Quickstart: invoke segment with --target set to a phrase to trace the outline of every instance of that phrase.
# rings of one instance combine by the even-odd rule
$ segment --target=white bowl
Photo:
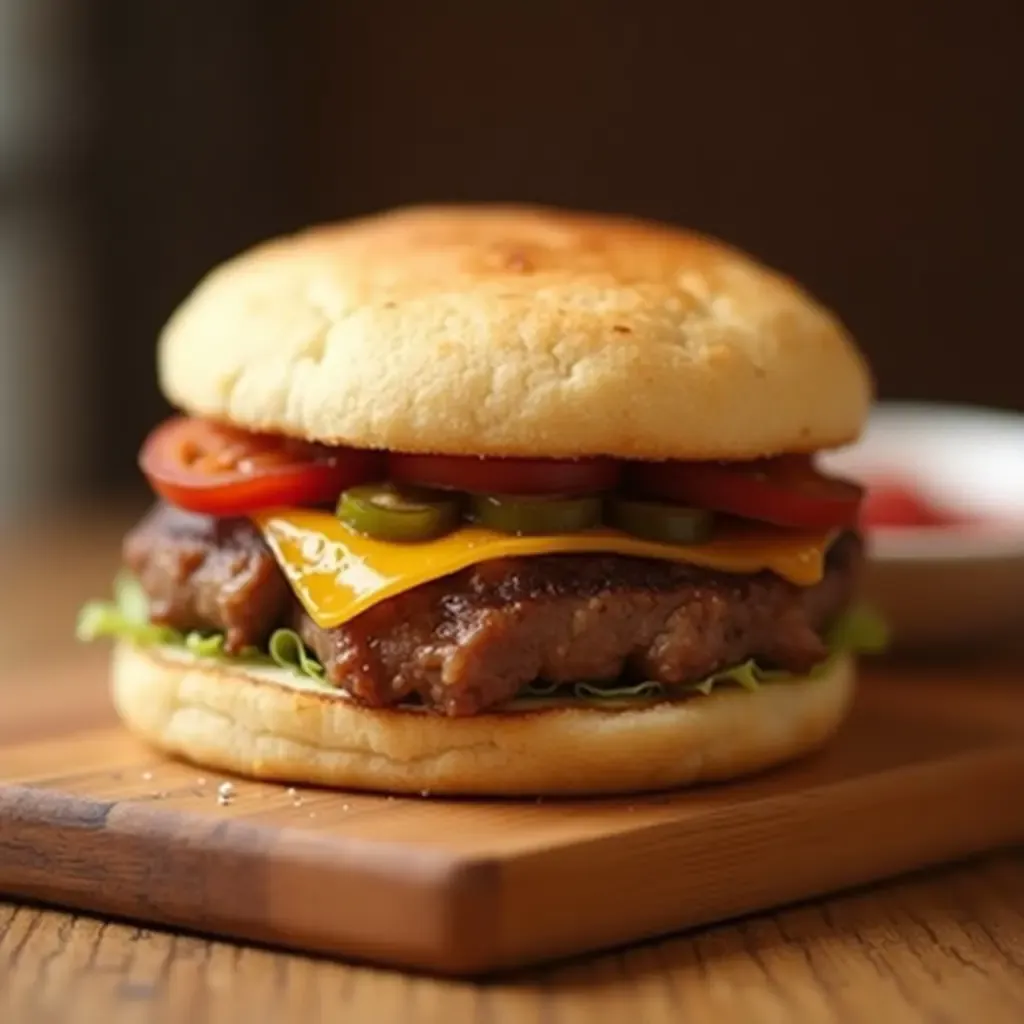
[[[936,527],[887,527],[870,529],[866,535],[869,563],[866,583],[868,596],[885,615],[893,631],[895,647],[932,647],[978,643],[1007,636],[1014,630],[1024,631],[1024,416],[970,407],[919,403],[879,403],[873,413],[864,437],[857,445],[823,457],[823,466],[865,481],[892,476],[913,486],[925,499],[974,521],[968,524]]]

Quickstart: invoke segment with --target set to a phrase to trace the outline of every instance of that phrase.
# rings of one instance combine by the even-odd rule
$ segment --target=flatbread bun
[[[753,692],[726,687],[681,701],[610,710],[579,706],[489,713],[454,719],[412,710],[369,710],[317,685],[297,686],[288,673],[199,660],[172,648],[139,648],[123,642],[114,651],[113,686],[116,708],[129,728],[155,747],[204,767],[272,781],[384,792],[465,795],[581,795],[666,789],[746,775],[805,754],[825,744],[844,718],[854,689],[854,659],[837,659],[817,677],[770,683]]]
[[[517,206],[412,207],[314,229],[263,244],[213,270],[175,312],[159,340],[159,378],[168,400],[188,413],[313,441],[401,451],[508,456],[734,459],[831,448],[855,440],[865,422],[873,388],[866,362],[841,323],[793,281],[719,241],[668,226],[618,217]]]

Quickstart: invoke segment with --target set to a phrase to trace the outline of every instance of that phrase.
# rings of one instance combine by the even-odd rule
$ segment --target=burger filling
[[[747,685],[814,672],[840,647],[873,647],[878,633],[869,619],[850,629],[862,552],[855,521],[859,492],[793,462],[738,470],[722,465],[640,464],[627,491],[616,464],[558,461],[398,457],[390,477],[413,474],[400,488],[350,479],[355,470],[320,447],[304,455],[294,441],[276,450],[234,431],[203,424],[171,449],[186,467],[156,472],[150,440],[148,474],[163,499],[125,539],[119,602],[86,608],[79,627],[83,636],[118,635],[139,643],[182,644],[195,656],[281,664],[368,707],[417,707],[455,716],[472,715],[525,699],[663,699],[704,693],[723,680]],[[314,522],[336,525],[301,534],[289,550],[289,506],[310,509]],[[766,524],[719,537],[717,519],[759,515]],[[511,499],[482,493],[501,489],[500,473],[515,473],[515,491],[541,491]],[[371,453],[359,452],[359,477],[387,474]],[[343,552],[333,576],[323,570],[323,556],[332,547]],[[226,462],[234,477],[218,488],[206,478],[224,474]],[[798,541],[813,527],[824,539],[817,545]],[[302,458],[316,469],[302,476]],[[465,526],[467,506],[475,526]]]
[[[594,684],[613,682],[624,689],[650,681],[670,690],[703,680],[751,660],[766,668],[804,675],[828,656],[827,634],[851,603],[862,551],[857,534],[847,532],[830,547],[822,581],[800,588],[771,573],[730,574],[677,563],[617,556],[559,555],[491,560],[385,600],[335,629],[318,626],[300,606],[260,532],[246,519],[217,519],[159,505],[127,536],[124,546],[124,563],[147,595],[149,622],[182,633],[223,634],[223,651],[231,656],[266,647],[271,636],[281,628],[294,630],[323,667],[326,680],[368,706],[383,707],[415,701],[452,715],[470,715],[503,703],[532,686],[538,691],[584,681]]]

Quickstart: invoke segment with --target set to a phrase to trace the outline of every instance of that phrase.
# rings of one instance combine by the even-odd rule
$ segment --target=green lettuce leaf
[[[654,681],[646,681],[631,685],[608,684],[604,685],[580,681],[572,685],[574,696],[580,699],[630,699],[634,700],[648,698],[661,695],[664,691],[663,685]]]
[[[280,667],[316,681],[322,681],[325,673],[324,667],[305,647],[298,633],[290,629],[278,629],[270,636],[266,652],[250,646],[236,656],[225,653],[226,638],[223,633],[207,631],[183,632],[167,627],[150,624],[147,598],[139,583],[130,576],[122,575],[115,580],[113,602],[89,602],[80,612],[76,628],[76,637],[85,642],[106,638],[126,640],[141,646],[159,645],[180,647],[199,658],[231,660],[249,664]]]
[[[198,657],[274,667],[290,671],[307,680],[325,685],[325,668],[306,647],[298,633],[290,629],[277,629],[270,637],[265,651],[250,647],[237,655],[226,654],[224,634],[206,631],[183,632],[149,623],[148,600],[139,583],[129,575],[120,575],[115,582],[113,602],[89,602],[80,612],[75,633],[82,642],[106,638],[123,639],[140,646],[159,645],[178,646]],[[536,682],[526,685],[512,704],[542,702],[547,699],[600,703],[650,701],[669,695],[709,694],[719,685],[735,685],[752,692],[764,685],[789,678],[788,672],[763,668],[752,660],[716,673],[700,681],[675,687],[650,680],[632,684],[580,681],[567,684]],[[811,677],[825,673],[837,656],[845,653],[880,653],[888,644],[888,630],[878,614],[866,606],[856,606],[835,623],[828,635],[829,657],[810,673]]]
[[[325,673],[324,667],[308,650],[297,632],[290,629],[278,629],[270,636],[268,644],[268,652],[271,660],[279,667],[294,670],[307,677],[319,680],[323,678]]]
[[[110,602],[93,601],[86,604],[79,613],[76,629],[78,639],[86,642],[102,638],[126,639],[141,645],[183,643],[184,639],[181,633],[168,627],[151,624],[148,617],[148,604],[142,588],[129,577],[120,575],[114,582],[114,600]]]

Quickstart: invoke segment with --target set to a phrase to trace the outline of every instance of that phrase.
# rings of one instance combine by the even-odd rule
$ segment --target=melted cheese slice
[[[420,543],[391,543],[360,536],[328,512],[288,509],[262,513],[252,516],[304,608],[318,625],[328,629],[342,624],[376,604],[425,583],[491,559],[563,553],[608,553],[686,563],[741,575],[768,569],[798,585],[809,586],[822,579],[829,533],[802,533],[758,525],[721,526],[709,542],[693,546],[670,545],[641,540],[609,528],[562,535],[518,537],[469,526],[437,539]]]

